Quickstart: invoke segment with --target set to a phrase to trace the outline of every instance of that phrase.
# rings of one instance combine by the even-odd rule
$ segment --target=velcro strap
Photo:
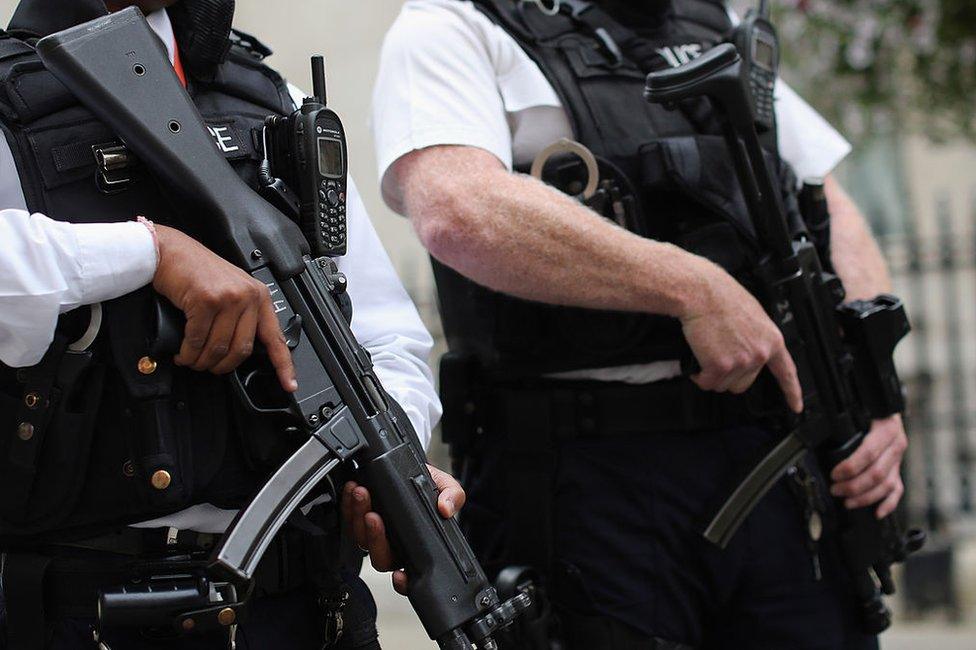
[[[69,171],[83,167],[95,165],[95,159],[93,154],[91,145],[83,142],[80,142],[52,148],[51,152],[54,162],[55,168],[60,172]]]

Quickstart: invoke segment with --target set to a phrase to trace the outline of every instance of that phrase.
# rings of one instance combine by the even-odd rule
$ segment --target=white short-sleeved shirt
[[[458,0],[408,0],[385,38],[374,96],[371,122],[381,180],[395,161],[414,150],[440,145],[463,145],[477,147],[492,153],[508,168],[530,164],[541,150],[562,137],[573,138],[572,126],[556,92],[538,66],[509,34],[494,23],[470,2]],[[847,141],[785,83],[778,82],[775,92],[776,113],[779,124],[781,154],[801,178],[824,178],[852,149]],[[676,363],[666,362],[562,374],[569,377],[645,383],[674,376],[680,371]]]

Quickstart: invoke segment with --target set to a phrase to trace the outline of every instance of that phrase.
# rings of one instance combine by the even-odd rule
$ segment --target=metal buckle
[[[523,0],[523,2],[536,5],[540,12],[548,16],[555,16],[560,12],[562,3],[561,0],[548,0],[551,6],[547,6],[547,0]]]
[[[139,166],[139,162],[125,146],[116,142],[92,145],[92,151],[97,165],[96,178],[96,184],[101,192],[105,194],[114,194],[124,191],[131,183],[133,179],[132,170]]]
[[[90,319],[88,327],[85,332],[79,339],[68,345],[67,352],[80,354],[88,351],[99,333],[102,324],[103,316],[102,303],[89,304],[90,314]]]

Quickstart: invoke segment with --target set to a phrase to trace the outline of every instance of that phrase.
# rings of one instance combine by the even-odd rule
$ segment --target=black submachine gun
[[[340,307],[346,282],[332,259],[310,257],[309,245],[298,226],[249,188],[219,153],[191,99],[178,82],[162,46],[137,8],[130,8],[43,38],[36,47],[46,67],[89,108],[108,124],[174,197],[181,212],[199,215],[193,235],[268,286],[296,368],[299,388],[281,409],[307,439],[258,492],[221,539],[206,570],[190,584],[153,584],[101,596],[100,619],[126,620],[128,607],[137,618],[155,611],[163,618],[146,624],[168,624],[177,632],[228,624],[247,599],[259,560],[278,530],[310,491],[342,463],[356,463],[387,525],[394,547],[410,575],[409,599],[430,636],[444,649],[495,648],[492,636],[527,607],[531,598],[522,592],[501,603],[454,520],[442,520],[436,509],[437,493],[413,429],[380,385],[367,352],[357,342]],[[262,388],[269,384],[252,369],[234,377],[242,399],[256,409],[262,409]]]
[[[859,447],[873,420],[904,411],[904,397],[892,356],[897,343],[911,330],[901,300],[885,294],[870,300],[844,303],[845,291],[838,277],[825,271],[812,242],[791,236],[779,186],[765,158],[756,129],[757,118],[750,95],[750,73],[733,44],[723,44],[681,67],[651,74],[647,79],[646,100],[672,107],[687,99],[709,97],[725,127],[725,138],[764,256],[756,275],[760,285],[758,297],[782,332],[797,367],[806,409],[796,420],[790,433],[748,474],[707,527],[704,534],[709,541],[724,547],[753,508],[779,478],[809,450],[814,450],[826,474]],[[881,595],[895,593],[890,567],[922,546],[925,536],[922,531],[903,532],[894,515],[878,521],[872,507],[849,511],[838,501],[840,544],[862,611],[863,629],[876,634],[890,626],[891,615]]]

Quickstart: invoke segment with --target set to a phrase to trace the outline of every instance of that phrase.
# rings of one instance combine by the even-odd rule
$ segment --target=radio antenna
[[[314,97],[323,105],[327,105],[327,93],[325,71],[325,65],[323,56],[319,55],[314,55],[311,60],[313,91]]]
[[[759,16],[764,19],[769,19],[770,15],[770,11],[769,0],[760,0],[759,5]]]

